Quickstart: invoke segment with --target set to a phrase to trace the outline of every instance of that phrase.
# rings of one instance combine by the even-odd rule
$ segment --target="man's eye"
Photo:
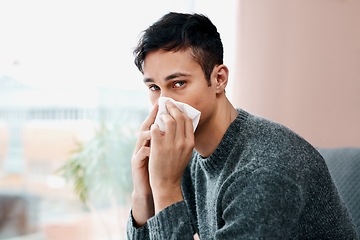
[[[174,87],[180,87],[184,85],[185,83],[185,81],[178,81],[174,83]]]
[[[159,87],[155,85],[151,85],[150,87],[149,85],[149,89],[153,91],[160,90],[160,88]]]

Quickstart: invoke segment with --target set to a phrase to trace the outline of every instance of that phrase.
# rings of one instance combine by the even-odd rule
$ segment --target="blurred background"
[[[315,146],[328,148],[341,147],[360,147],[360,0],[293,0],[256,1],[250,0],[183,0],[84,1],[74,0],[53,1],[37,0],[26,1],[14,0],[1,0],[0,5],[0,239],[14,240],[101,239],[125,239],[125,229],[130,207],[131,180],[130,161],[138,129],[149,112],[150,105],[141,75],[133,63],[133,50],[142,31],[169,11],[202,13],[208,16],[219,29],[226,53],[224,61],[230,70],[230,80],[227,90],[228,97],[235,106],[284,124],[300,134]]]
[[[237,1],[227,1],[220,9],[216,1],[135,0],[131,1],[107,0],[82,1],[74,0],[56,1],[34,0],[29,1],[1,0],[0,5],[0,239],[72,240],[107,239],[125,239],[125,228],[130,206],[129,198],[132,189],[130,162],[139,127],[149,112],[150,104],[142,76],[133,63],[133,52],[142,31],[169,11],[186,12],[200,12],[209,16],[219,28],[228,52],[226,58],[230,65],[235,63],[236,19]]]

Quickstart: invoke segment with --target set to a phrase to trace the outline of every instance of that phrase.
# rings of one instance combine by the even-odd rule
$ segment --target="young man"
[[[127,233],[129,239],[192,239],[196,232],[201,239],[356,239],[357,235],[348,212],[335,187],[324,161],[317,151],[303,139],[285,127],[233,107],[224,94],[228,79],[228,69],[223,63],[223,49],[219,34],[215,26],[204,15],[169,13],[145,31],[135,52],[136,58],[135,63],[144,76],[144,82],[149,89],[150,101],[155,106],[142,126],[132,160],[132,172],[134,188],[132,196],[132,209],[128,224]],[[158,110],[157,102],[160,97],[168,97],[187,104],[202,112],[199,124],[194,133],[191,119],[168,100],[166,106],[169,112],[160,116],[165,125],[165,133],[160,132],[158,125],[153,124]]]

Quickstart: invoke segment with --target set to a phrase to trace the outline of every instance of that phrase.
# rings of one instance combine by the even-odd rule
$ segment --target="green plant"
[[[71,155],[57,171],[60,174],[69,182],[73,185],[75,193],[79,196],[80,200],[92,211],[96,214],[107,232],[109,239],[111,239],[109,232],[106,228],[105,224],[97,210],[111,207],[117,209],[118,205],[126,202],[132,189],[131,174],[131,166],[130,162],[132,153],[136,142],[136,136],[135,131],[139,128],[140,122],[129,121],[129,117],[116,122],[116,124],[102,121],[96,129],[93,137],[90,141],[83,143],[77,143],[77,148],[73,151]],[[131,123],[126,125],[127,121]]]
[[[74,150],[70,158],[65,161],[58,171],[68,182],[72,182],[74,186],[74,192],[78,195],[82,202],[87,203],[96,194],[97,197],[102,196],[107,198],[128,193],[131,188],[130,161],[132,152],[128,150],[133,149],[135,141],[134,136],[125,136],[117,126],[113,127],[109,124],[102,123],[96,131],[94,136],[89,142],[81,143],[77,143],[77,149]]]

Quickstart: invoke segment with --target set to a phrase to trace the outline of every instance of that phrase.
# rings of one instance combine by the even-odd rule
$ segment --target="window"
[[[219,28],[227,52],[225,61],[231,67],[234,57],[229,49],[234,48],[235,0],[223,4],[224,10],[231,13],[220,17],[216,13],[218,6],[217,1],[193,0],[182,1],[168,0],[148,1],[144,0],[126,1],[50,1],[39,0],[29,1],[5,0],[0,2],[0,196],[8,205],[9,215],[16,219],[13,224],[0,223],[0,238],[5,239],[20,236],[24,239],[103,239],[107,235],[125,240],[125,226],[129,210],[131,186],[130,161],[138,129],[148,113],[150,105],[147,96],[147,89],[143,86],[142,77],[133,63],[132,50],[136,45],[140,32],[168,11],[199,12],[207,14]],[[78,161],[84,164],[78,173],[83,177],[86,170],[92,177],[91,187],[86,204],[81,201],[81,195],[74,193],[74,186],[80,188],[83,178],[73,179],[69,182],[57,170],[76,156]],[[112,201],[107,200],[105,196],[112,196]]]

